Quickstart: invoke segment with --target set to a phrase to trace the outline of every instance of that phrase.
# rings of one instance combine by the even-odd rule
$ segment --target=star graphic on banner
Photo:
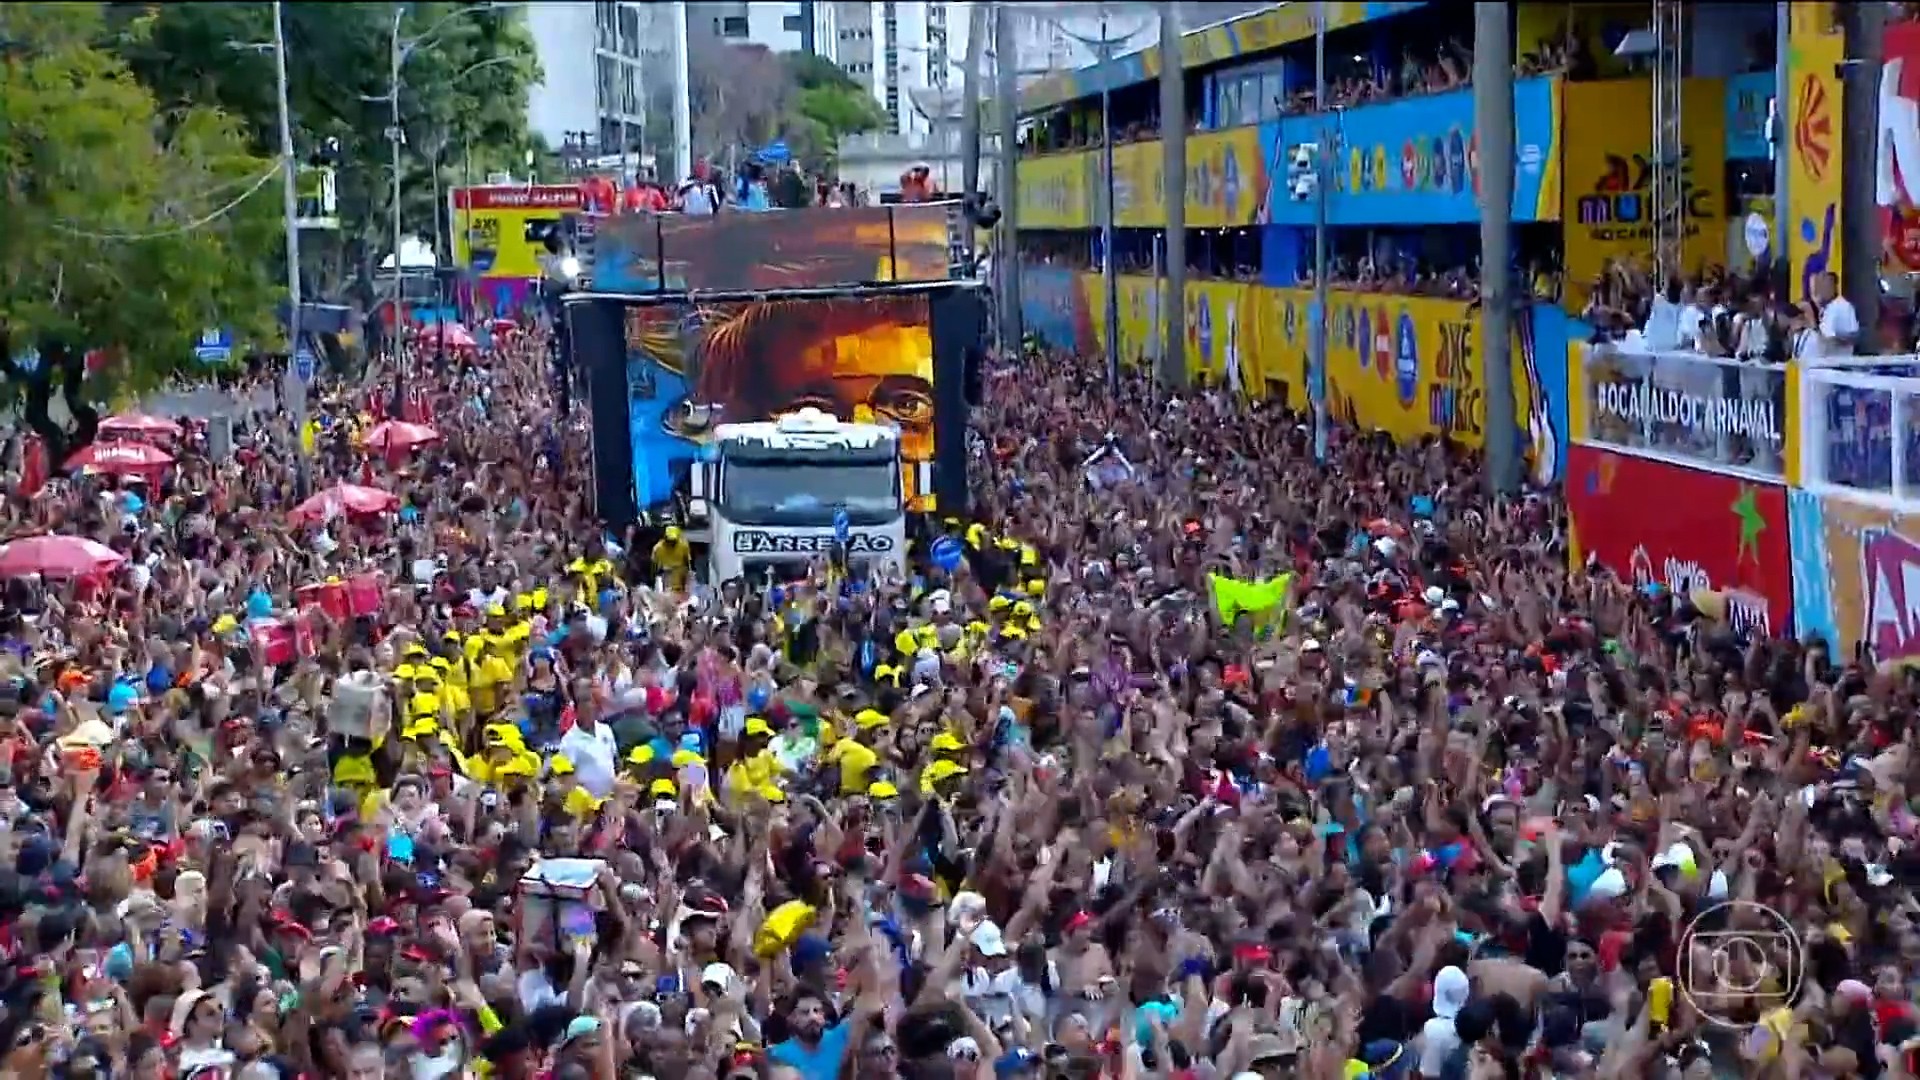
[[[1752,486],[1743,484],[1739,496],[1729,508],[1739,521],[1739,537],[1735,563],[1743,562],[1750,554],[1756,564],[1760,561],[1758,547],[1759,536],[1767,528],[1767,524],[1758,507],[1756,491]]]

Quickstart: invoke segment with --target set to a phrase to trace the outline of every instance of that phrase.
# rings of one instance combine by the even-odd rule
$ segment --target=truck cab
[[[719,425],[691,475],[691,518],[705,518],[711,583],[762,575],[797,578],[815,561],[842,547],[848,564],[879,573],[905,568],[907,497],[903,488],[899,432],[889,425],[843,421],[818,409],[804,408],[773,420]]]

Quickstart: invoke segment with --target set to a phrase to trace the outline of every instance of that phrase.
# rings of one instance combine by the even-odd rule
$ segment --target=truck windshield
[[[873,524],[889,520],[900,512],[898,467],[890,463],[852,464],[816,464],[790,461],[777,464],[732,462],[726,464],[721,475],[720,507],[729,519],[744,524],[813,524],[830,522],[834,509],[845,509],[851,524]]]

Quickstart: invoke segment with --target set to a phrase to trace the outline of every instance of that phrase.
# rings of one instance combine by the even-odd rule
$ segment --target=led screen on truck
[[[856,283],[945,281],[950,277],[949,205],[932,204],[699,215],[628,215],[604,221],[596,235],[593,280],[595,291],[631,293],[683,290],[743,290],[851,285]]]
[[[965,496],[966,352],[979,343],[979,293],[971,284],[954,284],[782,292],[710,301],[678,295],[611,297],[595,294],[568,299],[576,361],[586,368],[595,439],[596,488],[601,506],[657,507],[669,501],[717,424],[770,419],[809,406],[846,420],[894,423],[901,429],[903,484],[914,510],[954,509]],[[602,509],[602,516],[619,521],[619,510]]]

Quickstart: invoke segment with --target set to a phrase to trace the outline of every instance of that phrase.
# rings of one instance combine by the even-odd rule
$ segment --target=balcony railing
[[[1633,454],[1781,483],[1791,476],[1792,454],[1788,436],[1794,429],[1789,390],[1791,369],[1685,352],[1657,353],[1628,352],[1611,345],[1584,346],[1574,372],[1573,439]]]
[[[1802,487],[1825,494],[1836,494],[1893,509],[1911,510],[1920,505],[1920,356],[1897,356],[1831,360],[1804,367],[1800,374],[1804,407]]]

